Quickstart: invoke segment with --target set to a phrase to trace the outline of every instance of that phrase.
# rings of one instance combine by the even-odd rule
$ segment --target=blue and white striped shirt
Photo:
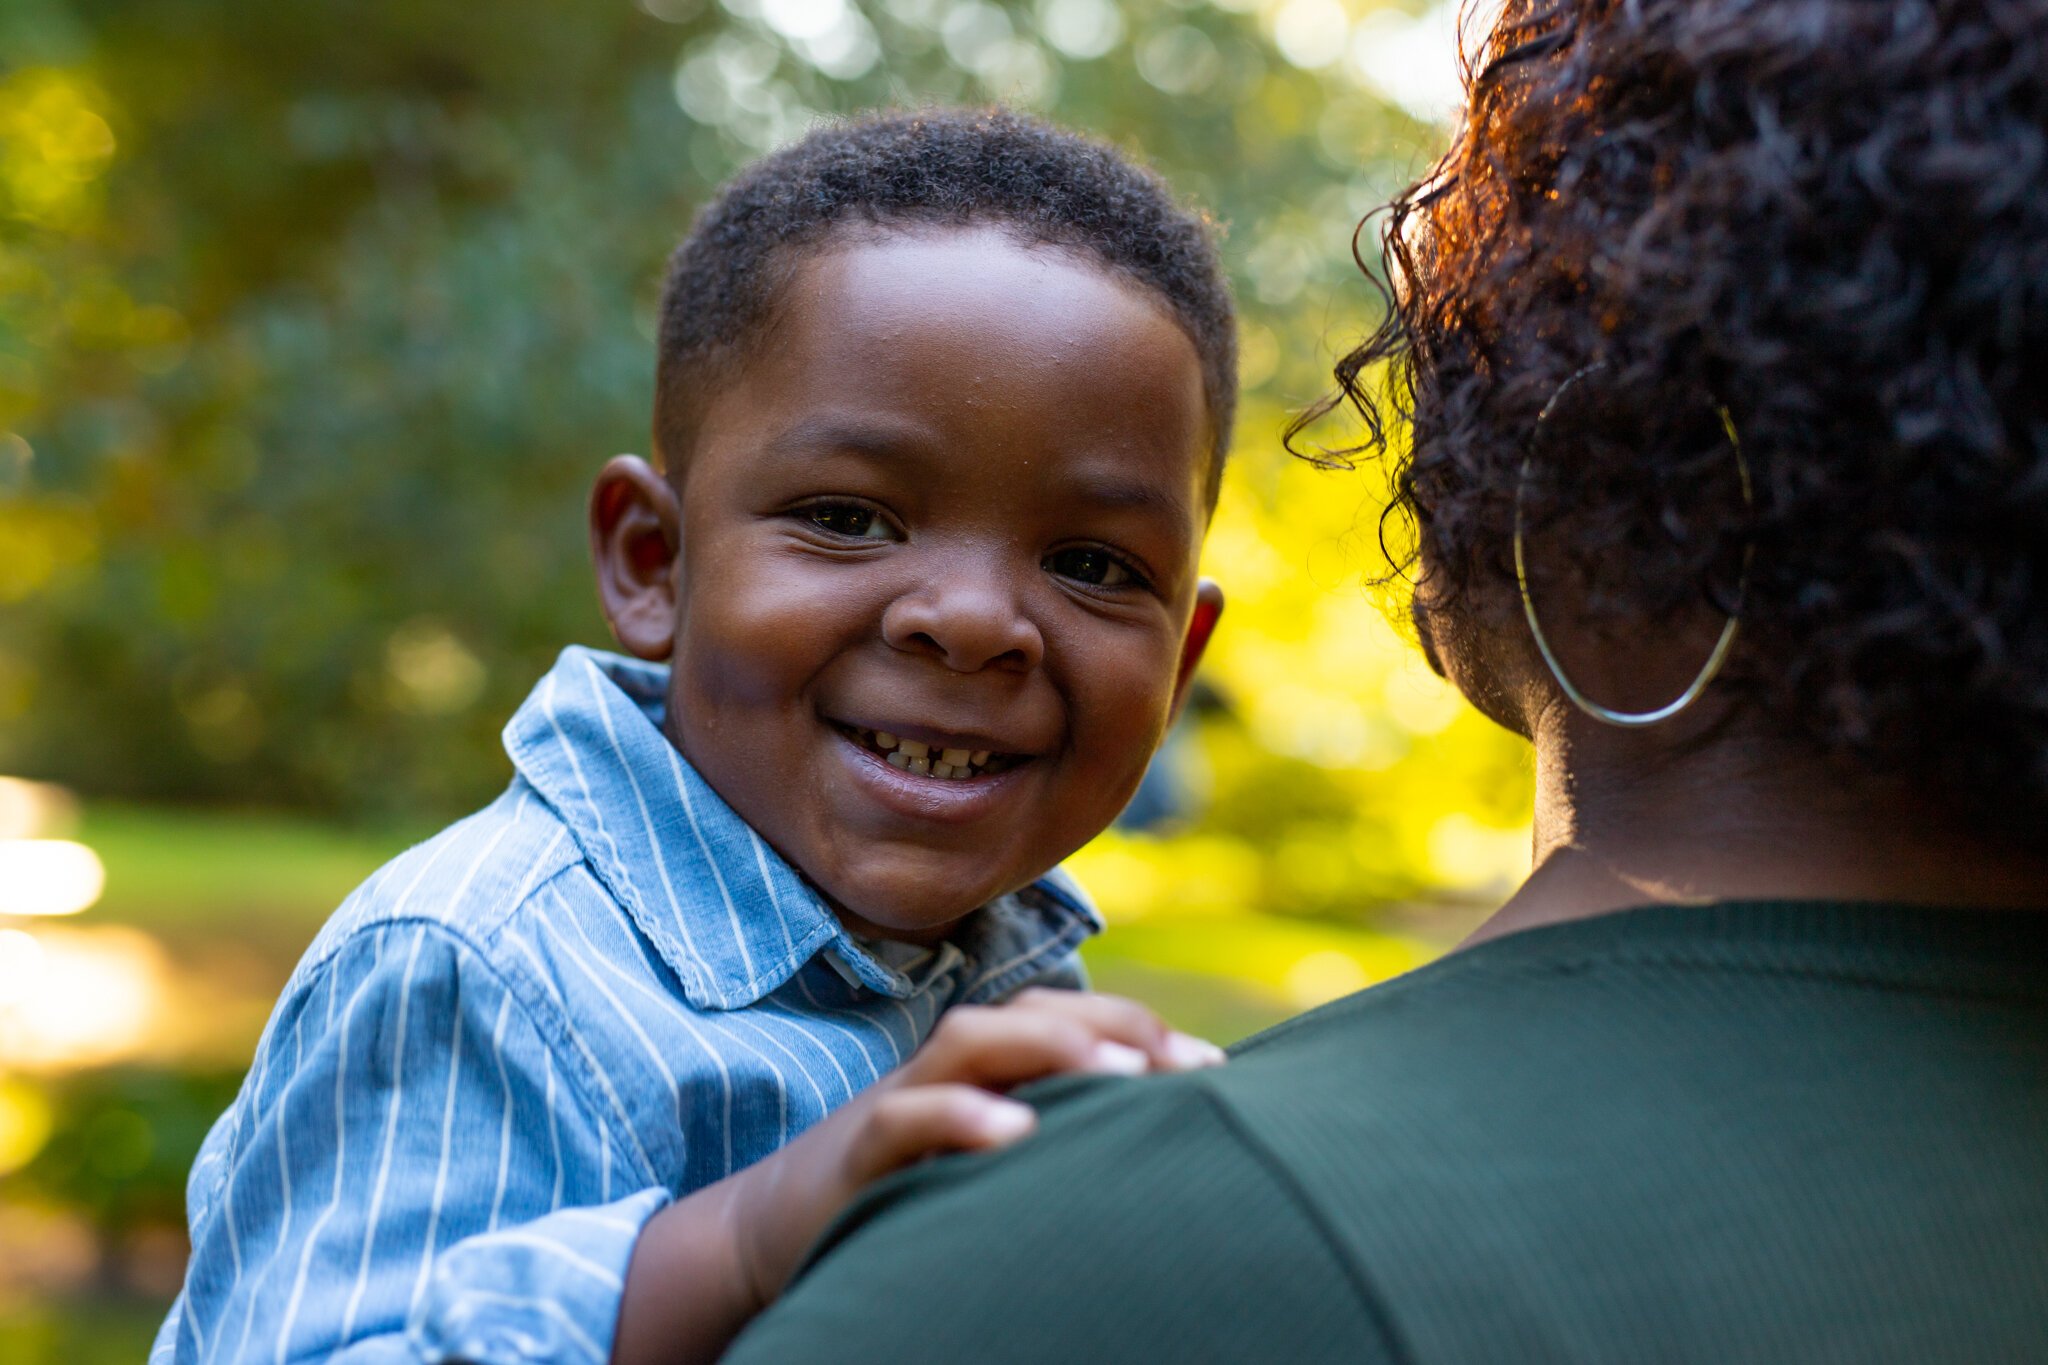
[[[660,731],[666,668],[572,647],[542,680],[504,732],[517,776],[497,802],[386,865],[349,898],[299,963],[269,1022],[239,1096],[207,1137],[187,1188],[193,1253],[184,1290],[161,1329],[151,1362],[603,1362],[608,1359],[626,1266],[641,1225],[666,1202],[768,1154],[906,1058],[950,1004],[998,1000],[1031,982],[1077,983],[1074,950],[1101,922],[1075,886],[1058,873],[979,910],[936,952],[864,947],[681,757]]]

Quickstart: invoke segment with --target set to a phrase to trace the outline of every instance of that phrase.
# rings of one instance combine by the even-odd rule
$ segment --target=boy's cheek
[[[1179,631],[1164,627],[1143,632],[1119,632],[1111,638],[1092,641],[1075,640],[1060,666],[1069,696],[1085,707],[1096,725],[1150,727],[1163,731],[1181,661],[1183,638]]]
[[[1171,701],[1171,658],[1160,668],[1149,667],[1118,680],[1102,679],[1107,684],[1092,701],[1085,715],[1076,715],[1073,749],[1082,763],[1073,774],[1071,785],[1084,789],[1073,794],[1078,810],[1086,809],[1102,825],[1114,818],[1138,785],[1164,735]]]
[[[702,678],[707,687],[738,700],[769,702],[776,687],[791,678],[808,676],[823,662],[877,628],[872,604],[851,575],[817,571],[822,566],[765,563],[750,572],[737,560],[695,578],[679,603],[676,663]]]

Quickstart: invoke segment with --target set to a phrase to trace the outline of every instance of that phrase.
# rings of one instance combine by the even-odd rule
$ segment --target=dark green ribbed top
[[[1503,937],[1253,1038],[1219,1072],[1131,1081],[1064,1081],[1039,1089],[1042,1133],[1008,1154],[933,1162],[879,1187],[828,1235],[821,1257],[729,1357],[741,1363],[823,1361],[2048,1362],[2048,915],[1855,905],[1753,903],[1639,910]]]

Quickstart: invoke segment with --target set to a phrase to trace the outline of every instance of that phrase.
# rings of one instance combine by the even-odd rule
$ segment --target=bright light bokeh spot
[[[1206,89],[1221,71],[1221,60],[1214,41],[1202,30],[1191,25],[1175,25],[1155,33],[1140,44],[1135,54],[1135,63],[1140,75],[1151,85],[1169,95],[1192,96]]]
[[[859,11],[849,7],[844,9],[838,22],[817,36],[791,40],[800,56],[824,75],[839,80],[854,80],[870,71],[881,56],[878,38],[872,25]]]
[[[386,665],[391,684],[392,702],[399,710],[418,715],[447,715],[463,710],[480,695],[488,678],[482,662],[451,632],[433,620],[420,618],[399,627],[386,642]]]
[[[1350,31],[1349,15],[1339,0],[1286,0],[1273,17],[1274,41],[1282,56],[1296,66],[1313,70],[1330,65],[1343,58]]]
[[[697,0],[636,0],[637,7],[643,12],[665,23],[682,25],[694,18],[701,8]]]
[[[140,931],[112,928],[91,930],[0,931],[0,1011],[0,1056],[9,1068],[54,1069],[101,1064],[132,1056],[148,1041],[162,1011],[169,966],[159,945]]]
[[[88,847],[71,841],[47,839],[13,839],[0,841],[0,916],[58,916],[76,914],[96,903],[105,887],[105,871],[98,856]]]
[[[1013,36],[1013,26],[1007,11],[984,0],[962,0],[948,10],[941,25],[941,39],[948,55],[962,68],[983,75],[1003,59],[1005,46]]]
[[[1457,5],[1451,0],[1443,0],[1417,17],[1392,9],[1380,9],[1363,18],[1351,33],[1348,56],[1350,68],[1364,83],[1420,121],[1449,124],[1463,103],[1462,77],[1459,69]]]
[[[17,929],[0,929],[0,1006],[21,996],[31,988],[43,965],[43,952],[40,942],[27,932]]]
[[[789,39],[813,39],[822,37],[844,22],[848,8],[845,0],[761,0],[760,16],[770,27]]]
[[[76,820],[76,802],[62,787],[10,777],[0,777],[0,840],[28,839],[55,836],[66,832]]]
[[[1107,0],[1043,0],[1038,9],[1039,23],[1047,41],[1068,57],[1080,60],[1091,60],[1107,54],[1123,36],[1124,24],[1120,11]]]

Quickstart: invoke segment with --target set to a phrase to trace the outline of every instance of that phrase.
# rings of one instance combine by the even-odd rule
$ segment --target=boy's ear
[[[680,543],[680,503],[670,482],[639,456],[619,455],[608,461],[596,479],[589,505],[589,531],[602,609],[621,648],[639,658],[667,662],[674,646],[676,595],[675,566]]]
[[[1177,719],[1187,699],[1190,684],[1223,611],[1224,601],[1222,589],[1214,580],[1203,578],[1198,581],[1195,603],[1177,667],[1170,719]]]

